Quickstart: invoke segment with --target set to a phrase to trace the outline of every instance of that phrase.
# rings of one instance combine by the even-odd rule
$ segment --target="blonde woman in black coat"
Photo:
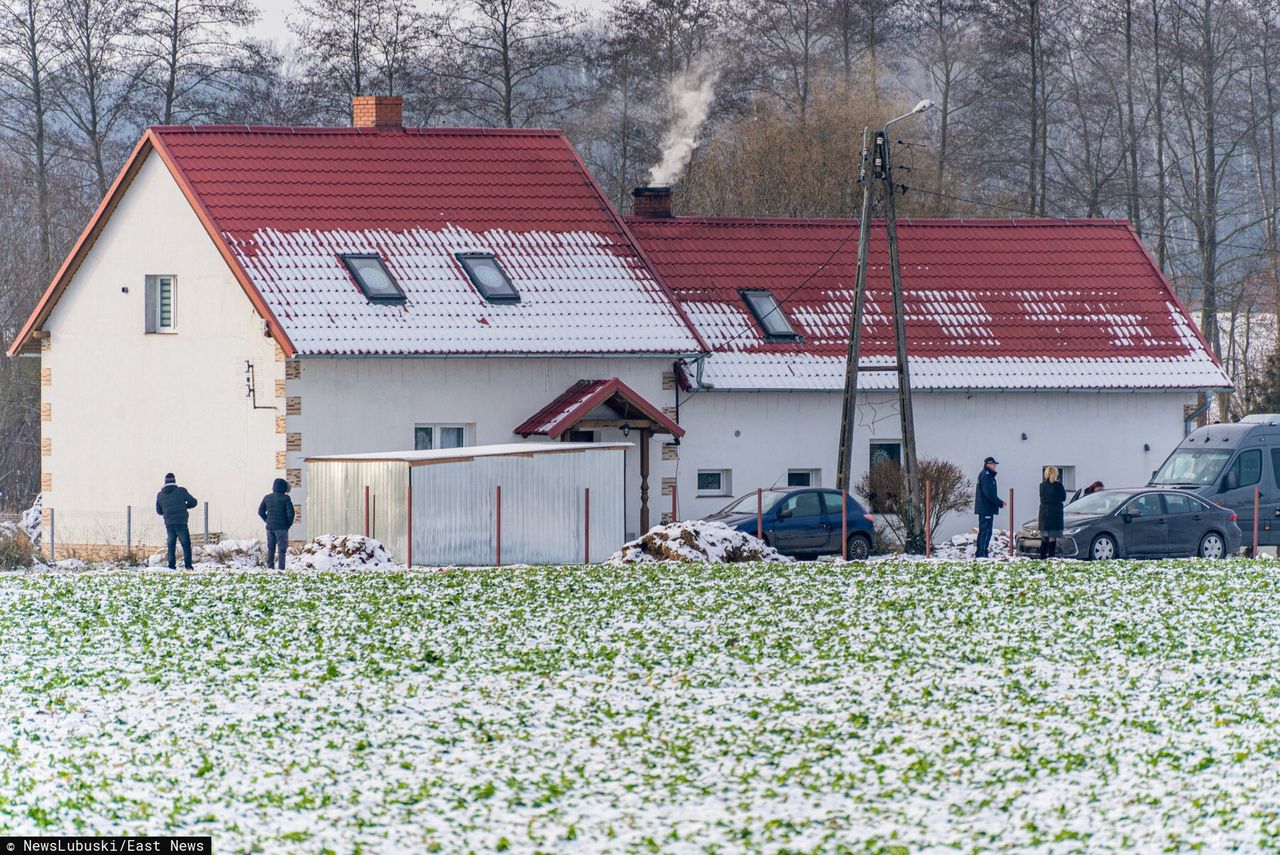
[[[1057,467],[1049,466],[1044,468],[1044,479],[1040,485],[1039,530],[1041,543],[1039,553],[1041,559],[1054,557],[1056,550],[1056,539],[1061,536],[1064,524],[1064,513],[1063,509],[1066,499],[1065,489],[1059,480],[1059,473]]]

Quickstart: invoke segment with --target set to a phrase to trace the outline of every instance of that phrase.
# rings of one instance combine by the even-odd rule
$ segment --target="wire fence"
[[[40,552],[52,560],[67,558],[111,558],[154,553],[167,545],[167,531],[163,519],[155,513],[154,501],[127,506],[117,511],[59,510],[55,507],[45,509]],[[264,538],[265,532],[255,530],[244,532],[245,514],[239,510],[230,518],[226,518],[216,506],[203,502],[190,511],[188,525],[193,546],[218,543],[230,538]]]

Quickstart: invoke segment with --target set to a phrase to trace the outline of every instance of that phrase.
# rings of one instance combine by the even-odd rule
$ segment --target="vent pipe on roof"
[[[358,128],[373,128],[378,129],[401,128],[403,124],[403,100],[401,96],[378,96],[358,95],[353,98],[352,113],[352,126]]]
[[[632,193],[633,199],[632,215],[639,218],[659,219],[672,217],[672,192],[670,186],[644,186],[635,188]]]

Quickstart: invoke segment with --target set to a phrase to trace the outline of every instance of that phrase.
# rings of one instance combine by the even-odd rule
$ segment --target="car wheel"
[[[847,553],[848,560],[861,561],[866,560],[870,554],[870,542],[865,535],[858,534],[850,535],[847,545]]]
[[[1110,560],[1117,557],[1117,548],[1115,540],[1109,535],[1103,534],[1097,536],[1092,542],[1090,549],[1089,556],[1091,560],[1099,561]]]
[[[1209,532],[1201,539],[1198,551],[1199,557],[1209,559],[1220,559],[1224,557],[1226,552],[1225,545],[1222,537],[1216,532]]]

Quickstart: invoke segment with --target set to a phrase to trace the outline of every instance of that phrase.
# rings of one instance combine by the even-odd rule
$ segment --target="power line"
[[[759,316],[759,325],[763,332],[763,320],[781,309],[782,305],[788,301],[829,266],[842,249],[859,233],[856,226],[833,250],[825,260],[810,274],[780,299],[775,296],[775,307]],[[740,337],[756,329],[751,324],[708,351],[707,355],[716,353]]]

